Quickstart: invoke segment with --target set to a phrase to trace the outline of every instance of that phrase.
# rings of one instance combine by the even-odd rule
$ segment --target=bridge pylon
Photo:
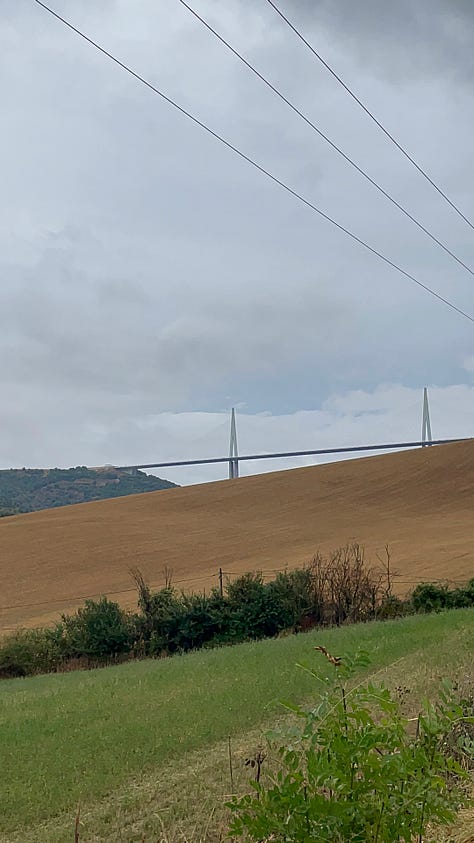
[[[424,386],[423,395],[423,402],[422,425],[422,447],[428,446],[432,444],[432,435],[428,394],[428,388]]]
[[[234,479],[239,477],[238,447],[237,442],[236,417],[235,408],[232,408],[231,413],[230,439],[229,462],[229,479]]]

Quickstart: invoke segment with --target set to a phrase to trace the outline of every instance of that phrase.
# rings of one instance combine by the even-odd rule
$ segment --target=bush
[[[295,632],[312,626],[320,620],[320,603],[316,594],[313,572],[310,566],[299,569],[278,573],[276,579],[269,583],[268,587],[273,599],[278,607],[280,621],[279,625],[280,629],[290,629]]]
[[[155,656],[172,652],[176,652],[176,647],[170,639],[173,632],[176,639],[176,631],[182,612],[180,600],[170,585],[153,594],[148,587],[139,571],[133,572],[138,591],[138,604],[142,614],[137,617],[137,635],[139,644],[145,654]]]
[[[412,602],[416,611],[421,612],[427,612],[438,611],[447,607],[448,601],[448,590],[446,586],[440,586],[429,583],[425,583],[417,586],[412,593]]]
[[[215,588],[210,595],[177,593],[170,584],[152,595],[139,571],[134,571],[133,575],[138,588],[140,615],[138,620],[137,633],[142,651],[150,655],[171,654],[226,643],[233,643],[273,636],[285,629],[301,629],[304,621],[311,615],[313,604],[313,578],[311,570],[307,568],[279,574],[274,582],[264,583],[261,573],[248,573],[227,584],[223,595]]]
[[[411,600],[403,600],[393,595],[389,595],[383,598],[377,610],[377,620],[385,620],[403,617],[414,612],[414,608]]]
[[[467,608],[473,605],[474,601],[467,589],[458,588],[448,592],[447,598],[447,608]]]
[[[0,648],[0,676],[4,678],[23,677],[31,674],[34,670],[34,643],[31,635],[28,631],[18,630],[2,640]]]
[[[229,638],[229,615],[227,603],[215,589],[210,595],[196,594],[181,594],[179,600],[179,610],[168,627],[168,647],[183,652],[204,647],[212,643],[216,644],[228,642]]]
[[[280,769],[276,775],[253,782],[254,794],[234,799],[229,806],[234,815],[229,835],[256,841],[271,840],[277,843],[307,843],[313,839],[335,843],[393,843],[420,840],[428,824],[445,824],[452,821],[464,797],[459,783],[468,776],[455,760],[443,753],[442,746],[454,723],[464,716],[462,707],[456,704],[448,684],[443,685],[437,704],[426,702],[420,715],[416,735],[410,735],[397,703],[386,688],[370,683],[347,689],[345,684],[357,666],[365,666],[369,660],[361,653],[355,660],[334,658],[325,653],[333,664],[331,676],[310,670],[323,687],[316,704],[308,710],[286,705],[299,716],[300,726],[291,730],[291,739],[279,747]]]
[[[5,678],[22,677],[38,673],[52,672],[58,669],[64,658],[63,630],[61,624],[49,629],[24,630],[20,629],[5,637],[0,643],[0,677]]]
[[[135,635],[132,618],[123,611],[118,604],[103,597],[99,601],[87,600],[84,607],[77,610],[74,615],[63,615],[62,620],[64,647],[66,657],[71,658],[84,657],[88,659],[101,661],[129,652],[133,649]]]
[[[359,544],[355,543],[338,549],[332,553],[326,563],[326,604],[330,611],[329,618],[330,622],[338,625],[348,622],[359,622],[375,617],[379,586],[379,578],[373,570],[366,566],[363,549]]]
[[[430,583],[422,583],[415,588],[412,594],[411,600],[416,611],[421,612],[430,612],[453,608],[465,608],[474,606],[474,580],[470,580],[466,587],[450,590],[447,585],[437,585]]]
[[[281,612],[277,594],[267,585],[263,581],[262,573],[248,573],[227,584],[226,594],[230,617],[230,627],[229,632],[231,640],[242,641],[275,636],[284,626],[286,621]]]

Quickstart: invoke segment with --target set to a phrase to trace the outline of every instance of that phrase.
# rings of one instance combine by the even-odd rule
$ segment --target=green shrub
[[[53,628],[28,630],[20,629],[10,634],[0,641],[0,677],[5,678],[22,677],[34,674],[55,671],[62,663],[64,656],[63,627],[59,624]]]
[[[448,592],[447,599],[447,608],[468,608],[474,604],[473,595],[471,595],[467,589],[458,588]]]
[[[63,634],[65,654],[68,658],[86,657],[91,660],[106,660],[131,651],[134,644],[134,627],[132,618],[124,612],[118,604],[103,597],[99,601],[86,600],[84,607],[78,609],[74,615],[62,615]]]
[[[299,569],[278,573],[275,579],[268,584],[268,588],[274,602],[278,607],[280,629],[290,629],[297,631],[320,622],[322,617],[320,602],[316,593],[313,572],[310,566]]]
[[[170,585],[152,594],[138,570],[134,575],[138,590],[139,598],[138,602],[141,613],[137,620],[137,632],[138,638],[142,643],[143,650],[148,655],[155,656],[172,652],[176,652],[178,648],[171,639],[172,634],[176,640],[176,629],[182,616],[182,607],[179,597]]]
[[[428,824],[445,824],[451,821],[464,798],[459,783],[466,775],[460,765],[442,751],[446,736],[463,716],[462,707],[457,704],[447,683],[443,685],[437,704],[426,702],[419,717],[416,733],[410,734],[407,722],[400,713],[399,705],[384,686],[370,683],[355,685],[350,691],[345,685],[357,666],[365,666],[369,660],[361,653],[354,661],[326,656],[335,663],[330,676],[310,670],[322,688],[316,704],[308,710],[287,704],[298,716],[299,722],[279,750],[280,768],[276,774],[253,782],[255,793],[234,799],[229,806],[234,815],[229,835],[256,841],[272,840],[276,843],[307,843],[318,840],[334,843],[388,843],[420,841]]]
[[[471,601],[471,605],[474,605],[474,578],[470,579],[467,585],[465,590],[469,597]]]
[[[33,672],[34,664],[34,646],[31,638],[31,634],[24,630],[18,630],[4,638],[0,645],[0,676],[6,678],[27,676]]]
[[[273,636],[286,627],[292,625],[287,612],[282,606],[277,591],[268,584],[264,583],[262,574],[258,572],[246,574],[227,584],[226,594],[230,617],[230,639],[236,641],[242,641]]]
[[[474,606],[474,580],[470,580],[466,587],[450,590],[447,585],[437,585],[430,583],[421,583],[414,590],[411,598],[415,611],[424,612],[439,611],[443,609],[456,608],[466,608]]]
[[[427,612],[438,611],[447,607],[448,601],[448,590],[446,586],[440,586],[430,583],[422,583],[415,588],[412,594],[412,602],[416,611]]]
[[[403,617],[414,612],[414,608],[411,600],[403,600],[394,595],[389,595],[382,600],[379,607],[378,606],[376,616],[378,620],[385,620]]]
[[[200,594],[180,594],[180,612],[175,615],[174,623],[170,624],[168,631],[169,643],[172,648],[181,652],[186,652],[193,649],[198,649],[213,643],[223,643],[229,640],[229,614],[227,602],[220,595],[216,589],[210,595]]]
[[[279,574],[275,581],[264,583],[261,573],[248,573],[227,584],[224,596],[215,588],[209,595],[178,593],[169,585],[155,593],[151,593],[139,571],[132,572],[138,589],[141,614],[138,621],[137,635],[142,644],[142,650],[150,655],[171,654],[209,646],[274,636],[284,629],[298,629],[306,617],[311,614],[313,602],[312,585],[312,574],[308,568]]]

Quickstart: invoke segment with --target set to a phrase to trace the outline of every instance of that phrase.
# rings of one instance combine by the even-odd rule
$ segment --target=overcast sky
[[[430,386],[434,436],[472,435],[474,415],[474,326],[382,263],[234,155],[29,0],[0,0],[0,346],[1,352],[0,467],[146,462],[161,459],[220,455],[228,450],[228,408],[238,405],[240,452],[332,446],[420,437],[422,386]],[[464,310],[474,312],[474,280],[366,182],[228,52],[175,0],[50,0],[57,11],[326,212]],[[471,0],[279,0],[280,6],[470,219],[474,219],[473,61],[474,5]],[[468,264],[474,265],[474,233],[406,161],[306,49],[265,0],[190,0],[190,4],[351,156]],[[225,468],[163,472],[178,483],[197,482],[222,476]]]

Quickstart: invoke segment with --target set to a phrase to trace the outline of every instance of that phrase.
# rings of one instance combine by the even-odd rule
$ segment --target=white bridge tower
[[[229,464],[229,479],[234,479],[239,477],[238,447],[237,442],[236,419],[235,412],[235,408],[232,408],[231,413],[230,442],[230,448],[229,455],[230,459]]]
[[[429,388],[425,387],[423,393],[423,404],[422,427],[422,439],[423,447],[430,445],[432,441],[432,434],[430,416],[430,412],[428,396],[428,389]]]

